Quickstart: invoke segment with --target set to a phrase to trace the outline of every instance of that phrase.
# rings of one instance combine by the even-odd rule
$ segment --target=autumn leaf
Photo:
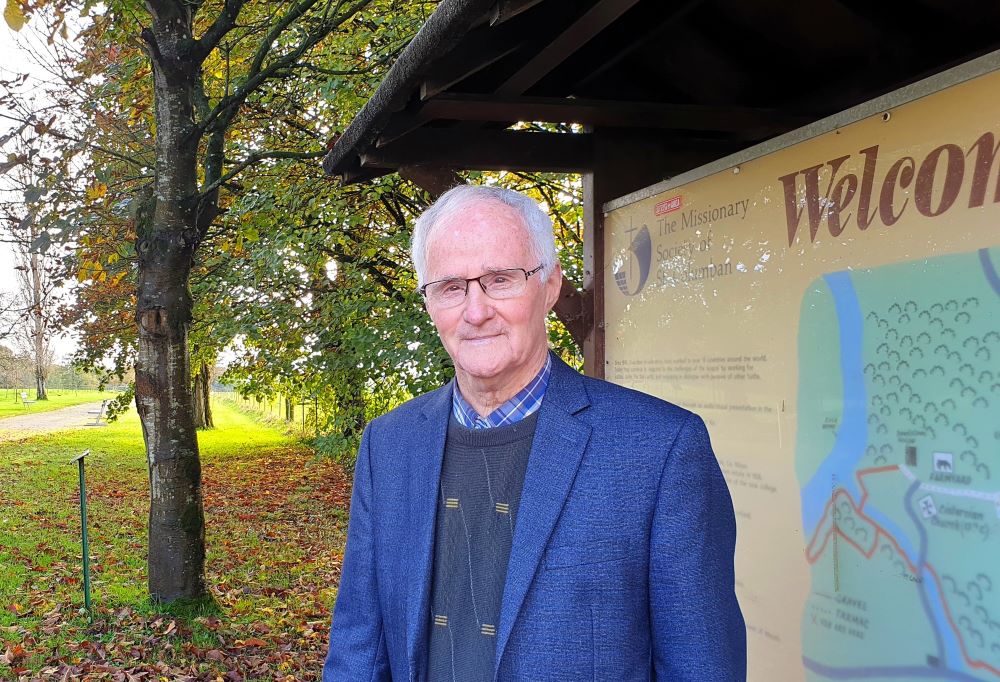
[[[86,189],[86,198],[89,203],[93,203],[106,195],[108,190],[108,186],[102,182],[97,182]]]
[[[25,17],[22,6],[18,0],[7,0],[4,12],[4,18],[11,29],[18,32],[25,24]]]
[[[15,644],[12,648],[8,647],[3,656],[0,656],[0,660],[6,664],[11,665],[22,659],[26,656],[26,650],[19,644]]]

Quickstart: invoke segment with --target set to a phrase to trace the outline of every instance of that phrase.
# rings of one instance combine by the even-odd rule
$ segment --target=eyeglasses
[[[427,283],[417,290],[430,304],[440,308],[456,307],[467,297],[469,283],[476,281],[490,299],[499,300],[514,298],[522,294],[525,290],[528,278],[543,269],[544,263],[529,271],[519,268],[507,269],[490,272],[476,278],[451,278]]]

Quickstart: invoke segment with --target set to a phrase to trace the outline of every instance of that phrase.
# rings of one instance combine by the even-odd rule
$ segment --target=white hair
[[[535,200],[516,191],[494,186],[468,185],[458,185],[445,193],[417,218],[414,227],[411,246],[411,254],[419,286],[426,283],[427,251],[428,240],[443,219],[460,213],[475,202],[494,202],[510,207],[518,214],[529,236],[532,251],[543,266],[542,275],[548,277],[557,261],[552,221]]]

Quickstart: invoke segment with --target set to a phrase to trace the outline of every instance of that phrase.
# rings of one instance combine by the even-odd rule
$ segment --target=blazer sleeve
[[[374,521],[373,517],[370,439],[371,423],[363,434],[356,464],[347,540],[340,581],[332,622],[328,655],[325,661],[322,678],[324,682],[387,681],[391,678],[375,570]]]
[[[699,416],[691,414],[682,426],[668,455],[661,476],[651,532],[649,579],[654,680],[734,682],[746,680],[746,629],[734,589],[735,517],[729,492],[713,451],[705,425]]]

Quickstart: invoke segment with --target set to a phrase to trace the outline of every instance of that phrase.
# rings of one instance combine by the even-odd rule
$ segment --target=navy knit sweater
[[[469,682],[493,679],[497,628],[507,568],[526,467],[537,420],[538,412],[512,425],[478,430],[465,428],[452,417],[449,426],[440,479],[432,580],[428,674],[429,682]]]

